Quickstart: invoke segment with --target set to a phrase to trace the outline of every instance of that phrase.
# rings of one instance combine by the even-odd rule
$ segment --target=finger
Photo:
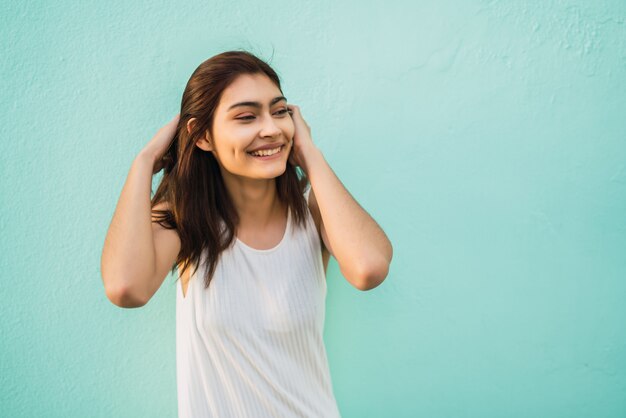
[[[303,118],[301,112],[296,108],[292,108],[294,109],[290,109],[289,113],[292,118],[299,120],[303,120]]]

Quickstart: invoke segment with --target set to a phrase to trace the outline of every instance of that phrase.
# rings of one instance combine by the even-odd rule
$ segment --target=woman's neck
[[[240,219],[239,228],[265,229],[278,218],[283,216],[283,209],[281,203],[278,198],[275,179],[262,179],[258,180],[238,178],[224,178],[225,185],[236,209]]]

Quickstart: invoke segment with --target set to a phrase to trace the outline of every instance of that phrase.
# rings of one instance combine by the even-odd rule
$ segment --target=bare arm
[[[307,152],[305,172],[309,175],[312,188],[310,199],[315,211],[320,212],[321,224],[321,236],[326,247],[337,260],[341,271],[345,278],[360,290],[369,290],[379,285],[387,276],[393,253],[392,245],[384,232],[376,222],[359,204],[346,189],[328,164],[319,149],[313,147]]]
[[[295,130],[292,162],[300,166],[308,176],[311,184],[310,206],[315,217],[319,219],[321,236],[325,247],[337,260],[343,276],[355,287],[361,290],[369,290],[379,285],[386,278],[393,255],[393,249],[391,243],[384,232],[372,217],[354,199],[335,174],[320,151],[312,141],[310,128],[303,118],[298,105],[288,105],[294,122]]]
[[[101,273],[107,297],[115,304],[121,307],[131,308],[143,306],[158,289],[175,261],[180,249],[180,241],[175,230],[168,230],[151,221],[151,183],[155,163],[169,136],[173,133],[174,120],[159,131],[150,143],[134,160],[123,188],[105,239],[101,261]]]

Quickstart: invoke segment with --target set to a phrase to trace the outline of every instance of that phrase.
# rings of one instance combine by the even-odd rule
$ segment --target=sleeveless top
[[[321,242],[312,216],[307,206],[307,228],[297,227],[289,209],[285,234],[278,245],[268,250],[253,249],[237,239],[234,244],[222,253],[208,290],[204,286],[204,258],[188,283],[186,295],[183,296],[181,279],[177,280],[176,313],[176,350],[178,409],[179,418],[200,417],[310,417],[331,418],[340,416],[333,390],[323,337],[325,314],[326,280],[321,251]],[[305,192],[307,203],[311,186]]]

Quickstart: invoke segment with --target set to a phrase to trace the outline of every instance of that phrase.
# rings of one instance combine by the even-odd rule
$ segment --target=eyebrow
[[[258,102],[248,101],[246,102],[242,102],[234,104],[233,105],[229,107],[227,111],[229,111],[234,108],[239,107],[250,107],[261,108],[262,104]],[[270,106],[271,106],[278,102],[282,100],[287,101],[286,97],[282,96],[277,96],[279,97],[276,97],[270,101]]]

